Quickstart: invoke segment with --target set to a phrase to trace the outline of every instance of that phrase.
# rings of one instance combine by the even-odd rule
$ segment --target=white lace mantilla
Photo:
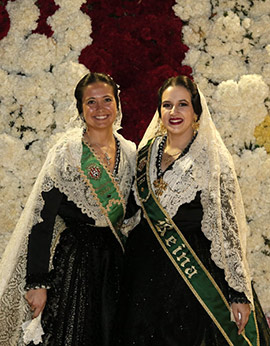
[[[56,144],[50,151],[33,188],[22,214],[11,237],[10,241],[3,255],[0,267],[0,345],[3,346],[23,345],[21,325],[25,321],[31,319],[31,313],[24,297],[28,235],[34,225],[42,221],[41,214],[44,204],[42,193],[49,191],[55,186],[80,208],[82,212],[95,220],[97,226],[108,226],[106,218],[100,209],[94,195],[86,184],[80,169],[81,165],[82,145],[82,128],[76,128],[68,131]],[[135,170],[135,158],[136,148],[134,143],[126,140],[116,132],[115,135],[120,142],[121,152],[118,174],[115,178],[119,183],[119,189],[122,195],[125,204],[128,198]],[[57,217],[54,229],[52,247],[54,247],[58,234],[66,227],[60,217]],[[53,252],[54,248],[50,250]]]

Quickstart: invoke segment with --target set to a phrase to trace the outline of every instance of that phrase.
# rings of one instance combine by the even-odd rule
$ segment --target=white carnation
[[[6,134],[1,134],[0,137],[0,155],[3,159],[2,160],[2,167],[3,167],[10,170],[15,166],[16,166],[19,159],[23,156],[24,148],[23,144],[21,141]]]
[[[20,67],[18,57],[20,53],[20,51],[23,47],[24,41],[20,39],[15,39],[14,40],[12,36],[5,36],[0,42],[0,57],[1,67],[7,71],[12,73],[13,72],[17,73],[20,72]]]
[[[214,95],[214,100],[215,110],[217,113],[221,113],[225,115],[230,116],[231,119],[237,119],[241,110],[242,105],[241,98],[238,91],[238,83],[232,80],[228,80],[221,83],[218,87],[215,94]]]
[[[62,8],[68,8],[70,10],[71,8],[74,12],[79,10],[83,3],[84,3],[88,0],[54,0],[55,4],[60,6]]]
[[[263,80],[262,76],[254,74],[252,75],[244,75],[240,78],[239,83],[239,91],[243,101],[243,104],[249,106],[263,104],[265,98],[268,96],[269,92],[269,88],[265,82]],[[265,113],[264,116],[266,115]]]
[[[52,39],[40,34],[32,34],[26,41],[24,46],[21,50],[19,56],[19,60],[21,71],[27,74],[33,74],[43,70],[44,71],[49,71],[51,64],[54,64],[55,51],[56,47]]]
[[[261,122],[262,122],[267,113],[267,110],[264,104],[264,99],[268,96],[269,89],[260,75],[245,75],[240,78],[238,83],[232,80],[223,82],[219,85],[213,98],[213,105],[215,112],[213,118],[219,131],[223,139],[231,152],[236,152],[245,146],[255,142],[254,133],[255,127]]]
[[[6,8],[8,12],[10,20],[10,29],[8,35],[14,35],[18,36],[22,38],[36,28],[38,19],[40,14],[39,8],[35,5],[36,1],[34,0],[18,0],[14,2],[8,1]]]
[[[203,0],[199,2],[195,0],[191,0],[186,2],[179,0],[175,1],[178,2],[173,7],[174,13],[175,11],[176,16],[180,17],[183,21],[187,21],[192,17],[200,17],[202,16],[209,17],[211,13],[211,6],[208,0]]]
[[[194,31],[190,26],[186,26],[183,28],[184,40],[184,41],[186,45],[195,46],[200,46],[204,44],[199,33]]]
[[[184,63],[187,65],[191,66],[195,66],[200,59],[201,55],[201,52],[197,50],[192,49],[188,49],[190,50],[186,53]]]
[[[264,45],[269,43],[269,33],[268,35],[270,28],[270,16],[268,15],[264,15],[252,21],[249,30],[252,34],[252,37],[255,41],[260,43],[260,45]]]
[[[57,99],[65,102],[69,101],[70,103],[73,102],[74,98],[73,94],[76,86],[79,81],[83,76],[89,72],[89,71],[84,65],[69,61],[70,62],[65,62],[56,66],[53,70],[53,75],[55,79],[56,83],[56,87]]]
[[[270,0],[266,0],[262,1],[255,1],[254,0],[253,5],[250,9],[250,16],[253,17],[258,17],[262,16],[266,14],[270,14]]]
[[[23,116],[25,120],[24,123],[26,127],[30,127],[37,130],[42,129],[40,130],[45,130],[47,127],[52,125],[54,120],[54,109],[52,105],[48,102],[41,102],[40,100],[36,99],[24,106],[23,111]]]
[[[234,13],[231,11],[229,11],[226,16],[221,16],[214,22],[211,33],[209,34],[210,38],[215,38],[220,40],[224,42],[229,41],[233,42],[232,41],[236,42],[241,41],[243,36],[245,33],[245,29],[241,26],[240,22],[240,18]]]
[[[57,46],[69,47],[69,50],[66,51],[65,55],[71,51],[76,51],[77,56],[79,55],[81,50],[86,46],[92,42],[90,35],[92,31],[90,17],[80,11],[75,11],[77,12],[70,11],[70,8],[65,8],[63,9],[59,9],[53,16],[48,19],[48,23],[51,25],[54,32],[54,37],[57,43]]]
[[[244,62],[240,57],[234,56],[221,56],[217,59],[214,59],[210,62],[209,66],[205,69],[207,72],[208,77],[212,80],[216,82],[221,82],[225,80],[232,79],[238,79],[239,77],[247,73],[247,68]]]

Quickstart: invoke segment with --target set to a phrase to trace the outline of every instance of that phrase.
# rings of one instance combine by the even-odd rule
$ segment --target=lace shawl
[[[80,171],[82,148],[82,128],[76,128],[68,131],[56,144],[50,151],[36,181],[25,207],[8,244],[0,264],[0,346],[20,345],[24,345],[20,338],[22,322],[27,319],[31,319],[31,314],[27,303],[24,298],[24,292],[26,269],[28,235],[34,225],[42,221],[41,214],[44,203],[41,193],[49,191],[55,186],[67,196],[68,200],[73,201],[82,212],[93,218],[98,226],[107,226],[107,222],[90,190],[86,185]],[[135,156],[136,148],[134,143],[126,140],[119,134],[115,132],[115,135],[120,142],[121,150],[118,174],[116,178],[119,182],[119,188],[126,203],[127,201],[135,170]],[[52,244],[57,243],[53,240],[57,239],[59,234],[65,227],[63,220],[57,216],[55,224]],[[127,221],[124,226],[128,228]],[[54,249],[53,247],[50,252],[53,253]]]
[[[246,255],[246,237],[248,232],[243,203],[232,158],[225,146],[211,118],[204,96],[200,93],[203,112],[200,117],[200,125],[198,133],[187,154],[175,162],[173,169],[166,172],[163,178],[169,185],[159,200],[172,218],[180,206],[193,200],[197,191],[201,191],[201,201],[203,209],[202,232],[211,242],[211,257],[217,266],[224,270],[227,284],[237,291],[244,292],[249,301],[253,303],[250,275]],[[138,148],[143,147],[150,138],[160,135],[160,121],[157,111]],[[158,144],[161,138],[156,138],[151,155],[151,163],[150,178],[152,185],[156,175],[156,160]]]

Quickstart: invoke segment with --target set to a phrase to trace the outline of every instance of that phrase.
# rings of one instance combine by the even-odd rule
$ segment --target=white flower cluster
[[[270,297],[269,293],[270,281],[269,267],[270,263],[270,178],[269,174],[270,158],[263,147],[255,149],[255,140],[254,133],[255,127],[263,121],[270,108],[269,88],[270,84],[270,0],[251,1],[247,0],[204,0],[199,3],[194,0],[186,2],[176,0],[176,4],[173,8],[176,15],[186,22],[183,28],[183,39],[189,48],[183,63],[192,66],[194,78],[207,98],[214,121],[221,134],[224,141],[233,156],[243,196],[250,232],[248,240],[248,257],[256,289],[265,312],[270,313]]]
[[[248,150],[244,150],[241,156],[237,155],[233,156],[244,200],[246,213],[249,226],[250,233],[248,237],[248,260],[250,264],[251,272],[253,278],[256,284],[256,290],[265,312],[270,312],[270,297],[269,293],[270,281],[269,273],[270,261],[270,224],[269,220],[270,200],[270,157],[263,148],[258,148],[254,151]]]
[[[52,37],[48,38],[44,35],[31,33],[36,27],[40,13],[35,0],[17,0],[6,5],[11,25],[7,36],[0,40],[0,152],[2,160],[0,166],[0,217],[1,221],[0,238],[0,257],[3,251],[25,203],[36,177],[39,172],[49,147],[59,136],[75,112],[73,92],[74,88],[81,77],[88,72],[85,66],[78,63],[78,58],[82,49],[91,43],[91,23],[89,17],[81,12],[80,7],[86,0],[75,0],[69,1],[55,0],[55,4],[61,7],[47,20],[54,32]]]
[[[252,144],[255,144],[254,128],[262,122],[267,114],[267,109],[263,101],[269,96],[269,88],[260,75],[243,75],[238,82],[232,80],[228,80],[220,83],[216,89],[212,99],[212,106],[215,111],[213,118],[220,133],[227,147],[231,153],[237,152],[241,149]]]

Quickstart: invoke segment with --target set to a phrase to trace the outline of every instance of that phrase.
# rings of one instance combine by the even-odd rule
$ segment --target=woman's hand
[[[35,318],[42,312],[45,306],[47,298],[47,289],[43,288],[40,288],[36,289],[31,289],[26,293],[25,297],[29,305],[31,310],[33,313],[32,317]]]
[[[231,306],[234,318],[238,328],[238,334],[240,335],[244,329],[248,321],[250,313],[250,308],[249,304],[236,303],[232,303]]]

